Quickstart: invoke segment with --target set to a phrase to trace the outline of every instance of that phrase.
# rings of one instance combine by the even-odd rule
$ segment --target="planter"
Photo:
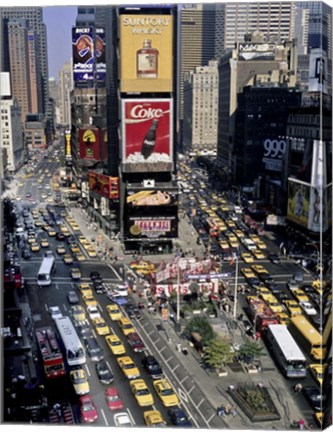
[[[256,366],[252,365],[247,365],[245,368],[248,373],[251,374],[258,373],[258,370]]]
[[[216,372],[219,377],[223,377],[228,375],[228,371],[224,368],[218,368],[220,369],[216,369]]]

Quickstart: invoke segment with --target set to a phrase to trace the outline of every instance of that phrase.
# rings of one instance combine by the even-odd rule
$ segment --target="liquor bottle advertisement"
[[[168,92],[172,91],[172,69],[173,49],[172,51],[173,25],[171,15],[120,15],[120,58],[121,80],[121,92],[141,91]]]
[[[133,172],[168,171],[172,166],[173,147],[172,144],[173,135],[172,126],[172,99],[166,99],[155,100],[147,99],[127,99],[122,101],[123,120],[122,127],[122,155],[124,170],[128,172]]]
[[[79,129],[80,159],[91,159],[100,160],[100,135],[98,129],[90,128],[92,129]]]

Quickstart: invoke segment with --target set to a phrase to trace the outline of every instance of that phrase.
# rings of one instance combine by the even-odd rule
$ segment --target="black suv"
[[[147,355],[142,361],[143,366],[151,377],[151,378],[155,379],[159,379],[163,377],[163,372],[161,367],[155,357],[151,355]]]

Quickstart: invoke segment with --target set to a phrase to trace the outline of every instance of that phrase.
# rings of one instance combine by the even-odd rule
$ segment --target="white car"
[[[126,285],[118,285],[113,287],[112,292],[117,296],[128,296],[128,286]]]
[[[63,316],[61,312],[59,307],[57,306],[52,306],[48,308],[50,314],[52,318],[53,319],[57,319],[62,317]]]
[[[129,416],[127,412],[121,412],[114,415],[114,422],[116,427],[130,427],[134,426],[134,425]]]
[[[101,316],[97,307],[95,306],[88,306],[87,309],[87,311],[91,320],[95,319],[96,318],[100,318]]]
[[[304,310],[307,315],[312,315],[310,316],[317,315],[317,312],[310,302],[306,301],[300,301],[299,303],[300,307]]]

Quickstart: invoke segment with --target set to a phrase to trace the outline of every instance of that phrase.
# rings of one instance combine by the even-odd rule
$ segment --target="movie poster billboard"
[[[127,99],[122,101],[122,160],[124,172],[153,172],[170,171],[172,168],[173,152],[173,112],[171,99]]]
[[[105,82],[106,78],[106,62],[105,39],[105,29],[103,28],[96,28],[95,43],[95,48],[96,74],[95,76],[97,81],[101,81]]]
[[[75,82],[81,82],[93,80],[94,76],[94,54],[93,31],[93,27],[72,27],[72,40],[73,68],[73,77]]]
[[[92,171],[88,171],[88,182],[90,191],[108,199],[117,200],[119,199],[119,181],[118,177],[112,177]]]
[[[124,14],[120,16],[120,60],[121,92],[169,92],[173,91],[173,23],[171,15],[158,15]]]
[[[173,238],[177,237],[177,217],[173,216],[135,217],[128,217],[128,231],[127,236],[131,239],[139,239],[146,238],[150,239],[165,238]]]
[[[287,219],[308,229],[309,218],[310,196],[310,185],[296,181],[292,179],[288,179],[288,200],[287,215]]]
[[[166,206],[172,206],[177,205],[178,197],[178,192],[173,190],[166,190],[156,189],[154,190],[149,189],[145,190],[135,190],[128,191],[127,195],[126,200],[127,207],[142,207],[151,206],[155,207]]]
[[[83,129],[79,128],[79,140],[80,158],[85,159],[100,160],[100,136],[99,129],[95,128]]]

